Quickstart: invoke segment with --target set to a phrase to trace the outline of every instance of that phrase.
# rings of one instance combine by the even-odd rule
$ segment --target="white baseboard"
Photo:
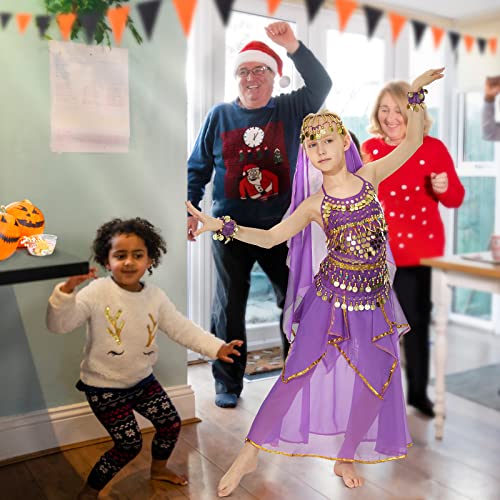
[[[0,417],[0,462],[17,457],[105,437],[107,433],[95,417],[87,403],[86,402],[10,417]],[[195,419],[195,395],[190,385],[183,385],[166,388],[167,393],[175,406],[182,420]],[[151,427],[151,422],[136,414],[140,427]]]

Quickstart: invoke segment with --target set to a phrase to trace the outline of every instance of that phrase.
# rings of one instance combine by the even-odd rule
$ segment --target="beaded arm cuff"
[[[221,229],[213,234],[213,239],[216,240],[222,241],[226,244],[234,239],[235,234],[237,233],[238,229],[236,222],[227,215],[218,218],[224,223]]]
[[[425,95],[429,92],[425,89],[421,88],[416,92],[408,92],[407,94],[408,100],[407,109],[412,109],[410,110],[419,112],[419,106],[421,109],[425,109],[425,103],[424,105]]]

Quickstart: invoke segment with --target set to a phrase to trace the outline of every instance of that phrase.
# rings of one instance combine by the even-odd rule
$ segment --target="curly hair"
[[[158,229],[153,226],[148,220],[137,217],[136,218],[124,220],[116,218],[104,224],[98,228],[96,236],[92,244],[92,256],[95,261],[104,267],[108,262],[108,257],[111,246],[111,241],[114,236],[122,234],[133,234],[142,239],[146,246],[149,258],[151,259],[152,263],[148,271],[152,275],[152,268],[157,267],[160,263],[162,255],[167,253],[166,242],[160,234]]]

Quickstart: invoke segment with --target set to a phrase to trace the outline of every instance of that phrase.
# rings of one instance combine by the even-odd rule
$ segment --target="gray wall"
[[[186,312],[186,253],[184,200],[186,191],[186,106],[185,74],[186,41],[171,2],[162,2],[153,38],[139,47],[127,32],[121,46],[129,49],[129,68],[131,139],[129,154],[57,154],[50,152],[50,97],[48,44],[40,40],[33,20],[24,35],[18,34],[14,18],[0,36],[0,205],[27,197],[41,208],[46,218],[46,231],[58,235],[60,247],[78,256],[88,258],[90,244],[99,225],[113,217],[143,216],[160,227],[168,245],[168,254],[150,279],[162,287],[182,312]],[[85,398],[73,387],[78,378],[84,335],[83,328],[65,336],[52,335],[45,327],[45,314],[47,299],[57,281],[42,281],[12,286],[0,286],[1,311],[0,330],[0,417],[80,402]],[[187,374],[185,349],[164,338],[159,338],[161,353],[155,372],[165,386],[184,384]],[[1,11],[43,13],[42,0],[2,0]],[[137,10],[132,8],[131,13],[139,30],[143,31]],[[59,41],[59,34],[52,28],[51,34]]]

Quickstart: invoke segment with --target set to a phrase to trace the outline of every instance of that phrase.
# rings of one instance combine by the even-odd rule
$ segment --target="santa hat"
[[[282,88],[287,87],[290,83],[290,77],[282,75],[283,61],[277,53],[266,44],[260,41],[251,41],[240,50],[234,61],[234,70],[235,74],[240,64],[251,62],[256,62],[264,64],[270,68],[273,72],[278,74],[280,77],[279,83]]]

